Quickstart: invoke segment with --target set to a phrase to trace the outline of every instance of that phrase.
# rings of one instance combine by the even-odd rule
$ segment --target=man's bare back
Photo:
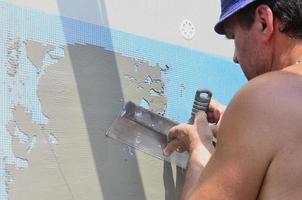
[[[302,199],[302,159],[300,159],[302,156],[302,92],[302,74],[301,65],[297,65],[286,68],[280,72],[278,72],[278,83],[280,83],[280,90],[285,90],[286,96],[280,96],[281,107],[288,110],[287,114],[281,116],[277,116],[278,120],[276,121],[282,128],[276,130],[272,130],[272,136],[280,137],[280,143],[276,143],[278,151],[276,153],[267,170],[258,199],[261,200],[283,200],[285,199],[298,200]]]

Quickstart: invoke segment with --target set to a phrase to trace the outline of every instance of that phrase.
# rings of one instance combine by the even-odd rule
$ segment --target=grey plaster
[[[88,45],[71,45],[64,47],[65,55],[55,64],[47,68],[46,74],[39,81],[38,95],[41,102],[43,111],[49,120],[48,124],[40,125],[32,123],[30,114],[21,106],[16,107],[14,113],[14,120],[5,127],[13,136],[13,148],[16,156],[27,160],[29,167],[21,170],[9,165],[7,169],[14,179],[9,188],[10,199],[41,199],[46,200],[58,199],[62,200],[79,199],[107,199],[122,200],[162,199],[169,200],[176,199],[179,191],[178,185],[181,183],[177,177],[176,167],[138,151],[104,136],[107,130],[114,120],[122,105],[123,100],[131,100],[139,103],[142,98],[150,103],[150,108],[159,113],[164,113],[166,106],[166,100],[164,96],[164,86],[160,78],[161,70],[169,70],[168,68],[162,69],[158,66],[150,66],[142,60],[135,60],[103,49],[99,47]],[[38,64],[44,57],[35,56],[35,51],[39,56],[41,49],[47,52],[43,45],[29,40],[27,50],[32,53]],[[27,142],[20,144],[18,138],[13,134],[17,127],[29,136]],[[54,136],[56,142],[49,141],[49,136]]]
[[[135,102],[139,104],[143,99],[150,106],[150,110],[160,114],[164,114],[166,107],[166,99],[164,95],[164,85],[161,79],[161,70],[158,65],[154,66],[149,66],[148,63],[141,60],[134,60],[117,54],[115,55],[116,63],[118,67],[121,84],[124,95],[125,100],[130,100]]]
[[[27,43],[27,56],[32,63],[38,68],[40,68],[43,64],[43,59],[46,53],[53,49],[55,47],[51,45],[43,45],[40,43],[34,41],[28,40]]]
[[[39,92],[43,109],[49,118],[49,122],[44,128],[45,134],[51,130],[55,132],[59,139],[59,144],[52,147],[74,197],[78,199],[127,199],[131,200],[154,199],[174,199],[177,192],[174,184],[163,184],[174,182],[174,177],[167,175],[163,161],[157,159],[138,151],[134,151],[128,147],[105,136],[107,130],[115,118],[122,105],[121,99],[139,101],[143,96],[160,105],[157,109],[152,103],[151,107],[163,113],[166,107],[159,102],[166,102],[163,95],[157,99],[150,95],[148,90],[153,88],[163,92],[163,86],[160,80],[160,70],[158,66],[153,67],[142,61],[138,61],[110,52],[98,47],[89,45],[70,45],[65,48],[65,57],[61,59],[59,63],[50,67],[40,83]],[[147,75],[158,81],[150,84],[144,82]],[[136,72],[133,66],[137,61],[140,65]],[[170,174],[174,174],[172,170],[173,165],[170,169]],[[132,79],[125,78],[125,73]],[[174,192],[169,193],[168,187]],[[139,85],[143,88],[136,90]]]
[[[70,198],[65,198],[70,196],[62,178],[55,159],[44,136],[41,132],[41,128],[39,125],[32,123],[31,114],[25,111],[22,106],[17,106],[13,114],[15,121],[12,126],[17,126],[23,132],[27,133],[31,139],[37,136],[39,137],[39,142],[31,149],[31,153],[28,155],[28,148],[31,143],[19,143],[18,139],[14,134],[13,137],[12,144],[14,152],[17,157],[28,160],[29,167],[22,170],[8,165],[7,169],[13,180],[8,187],[9,199],[13,200],[28,199],[72,199]]]
[[[74,45],[65,48],[65,56],[59,62],[48,69],[46,74],[42,79],[39,86],[39,96],[41,99],[43,109],[49,118],[49,123],[43,128],[45,133],[52,131],[57,135],[59,141],[58,145],[53,146],[54,152],[61,167],[62,172],[66,178],[66,184],[68,184],[75,199],[144,199],[144,194],[135,157],[130,155],[124,151],[125,146],[110,140],[105,137],[105,131],[111,123],[121,106],[120,100],[122,97],[118,75],[114,63],[114,55],[98,47],[85,45]]]
[[[16,123],[12,121],[11,121],[6,125],[6,129],[12,136],[14,134],[16,126]]]

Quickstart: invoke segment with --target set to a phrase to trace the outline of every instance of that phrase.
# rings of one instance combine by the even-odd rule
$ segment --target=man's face
[[[247,79],[249,80],[265,72],[265,52],[260,44],[259,35],[253,26],[250,29],[240,26],[238,21],[237,16],[233,16],[226,20],[224,26],[227,39],[233,39],[235,46],[234,59],[233,57],[234,62],[240,64],[241,67]]]

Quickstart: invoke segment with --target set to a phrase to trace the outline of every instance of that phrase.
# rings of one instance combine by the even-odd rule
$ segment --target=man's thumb
[[[200,126],[201,124],[201,126],[204,125],[208,125],[207,115],[204,111],[200,111],[195,114],[194,125]]]

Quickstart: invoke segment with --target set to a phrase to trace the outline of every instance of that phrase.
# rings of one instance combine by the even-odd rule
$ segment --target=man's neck
[[[280,41],[276,41],[275,51],[273,59],[273,68],[279,70],[286,68],[286,67],[294,65],[300,63],[302,64],[302,40],[290,37],[284,35],[277,39]]]

